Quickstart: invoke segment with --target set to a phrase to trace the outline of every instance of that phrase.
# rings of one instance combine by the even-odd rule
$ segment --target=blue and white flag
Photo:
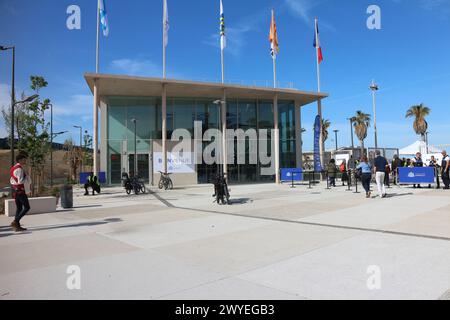
[[[105,8],[104,0],[99,0],[99,6],[100,22],[104,37],[109,35],[109,29],[107,15],[106,6]]]

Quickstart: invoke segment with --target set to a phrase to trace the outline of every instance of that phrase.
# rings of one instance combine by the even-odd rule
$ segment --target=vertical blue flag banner
[[[109,29],[107,15],[106,6],[105,8],[104,0],[99,0],[99,9],[101,27],[103,32],[104,37],[109,35]]]
[[[320,159],[320,137],[321,123],[321,119],[319,115],[317,115],[315,120],[314,131],[314,171],[317,172],[321,172],[322,170],[322,165]]]

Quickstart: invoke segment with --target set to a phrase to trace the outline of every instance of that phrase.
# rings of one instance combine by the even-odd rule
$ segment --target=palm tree
[[[356,116],[352,117],[354,128],[355,126],[355,132],[361,144],[361,154],[364,154],[364,141],[367,136],[367,130],[370,125],[371,116],[361,111],[357,111]]]
[[[328,138],[328,129],[330,128],[331,124],[332,123],[328,120],[322,119],[322,142],[325,143],[325,142]]]
[[[425,132],[426,134],[428,128],[428,124],[425,118],[427,116],[431,113],[431,109],[427,107],[422,103],[420,105],[416,105],[411,107],[407,112],[406,114],[406,118],[415,117],[414,123],[413,124],[413,128],[416,133],[416,134],[421,135],[422,141],[425,141]]]

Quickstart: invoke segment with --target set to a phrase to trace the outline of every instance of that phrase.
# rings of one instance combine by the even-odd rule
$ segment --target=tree
[[[70,170],[70,171],[68,179],[70,181],[77,181],[78,171],[79,168],[83,157],[83,153],[81,149],[75,146],[75,144],[72,138],[68,139],[66,139],[64,143],[64,148],[66,151],[63,158],[69,166]]]
[[[331,123],[329,120],[322,119],[322,142],[325,143],[325,142],[328,138],[329,133],[328,132],[329,127],[330,129]]]
[[[428,116],[431,112],[431,109],[427,107],[422,103],[420,105],[416,105],[411,107],[407,112],[406,114],[406,118],[415,117],[414,123],[413,124],[413,128],[416,133],[417,134],[421,136],[422,141],[425,141],[425,135],[427,131],[428,128],[428,124],[424,117]]]
[[[14,136],[19,142],[21,138],[19,133],[20,131],[20,127],[24,120],[24,118],[26,114],[26,104],[19,103],[14,106],[15,129]],[[11,136],[11,131],[10,133],[11,125],[11,107],[9,106],[2,106],[2,116],[5,128],[9,139]],[[21,95],[21,100],[23,100],[27,97],[23,91]]]
[[[84,145],[83,156],[82,161],[85,167],[86,166],[92,166],[93,164],[93,155],[91,151],[92,147],[92,137],[88,132],[86,129],[84,136],[83,135]]]
[[[49,128],[50,124],[45,121],[44,113],[49,107],[50,99],[45,99],[42,103],[39,98],[23,105],[23,116],[17,126],[18,134],[20,138],[18,145],[20,151],[25,151],[28,155],[28,161],[30,168],[30,175],[33,182],[31,191],[34,196],[36,191],[40,192],[43,186],[45,161],[50,149],[50,139]],[[47,82],[41,76],[30,76],[31,87],[37,94],[42,88],[47,86]]]
[[[356,115],[352,118],[355,129],[356,136],[357,136],[361,144],[361,154],[364,154],[364,140],[366,139],[367,135],[367,130],[370,125],[371,116],[361,111],[357,111]]]

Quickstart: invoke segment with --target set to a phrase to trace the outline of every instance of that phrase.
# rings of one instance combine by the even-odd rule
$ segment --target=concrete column
[[[108,155],[107,149],[108,151],[107,132],[107,119],[108,109],[107,104],[101,101],[100,102],[100,142],[101,140],[100,149],[100,163],[99,170],[107,172],[109,168],[108,167]]]
[[[98,176],[99,171],[98,160],[98,93],[98,79],[94,79],[94,93],[93,114],[93,170],[94,174]]]
[[[163,168],[163,172],[167,173],[167,119],[166,121],[167,115],[167,84],[163,84],[162,91],[162,110],[161,115],[162,113],[162,154]]]
[[[227,121],[226,115],[227,115],[226,89],[224,87],[223,92],[223,101],[221,110],[222,134],[222,150],[223,154],[222,158],[223,162],[223,168],[224,174],[227,174],[228,170],[227,169],[227,143],[226,139]]]
[[[280,184],[280,155],[279,134],[279,130],[278,109],[278,96],[279,95],[275,94],[273,102],[274,120],[274,124],[275,134],[274,139],[275,151],[274,149],[275,155],[274,159],[275,161],[275,180],[276,184]]]
[[[302,141],[302,132],[301,111],[301,106],[300,101],[295,101],[295,126],[296,148],[296,164],[297,168],[302,168],[303,166],[303,162]]]

